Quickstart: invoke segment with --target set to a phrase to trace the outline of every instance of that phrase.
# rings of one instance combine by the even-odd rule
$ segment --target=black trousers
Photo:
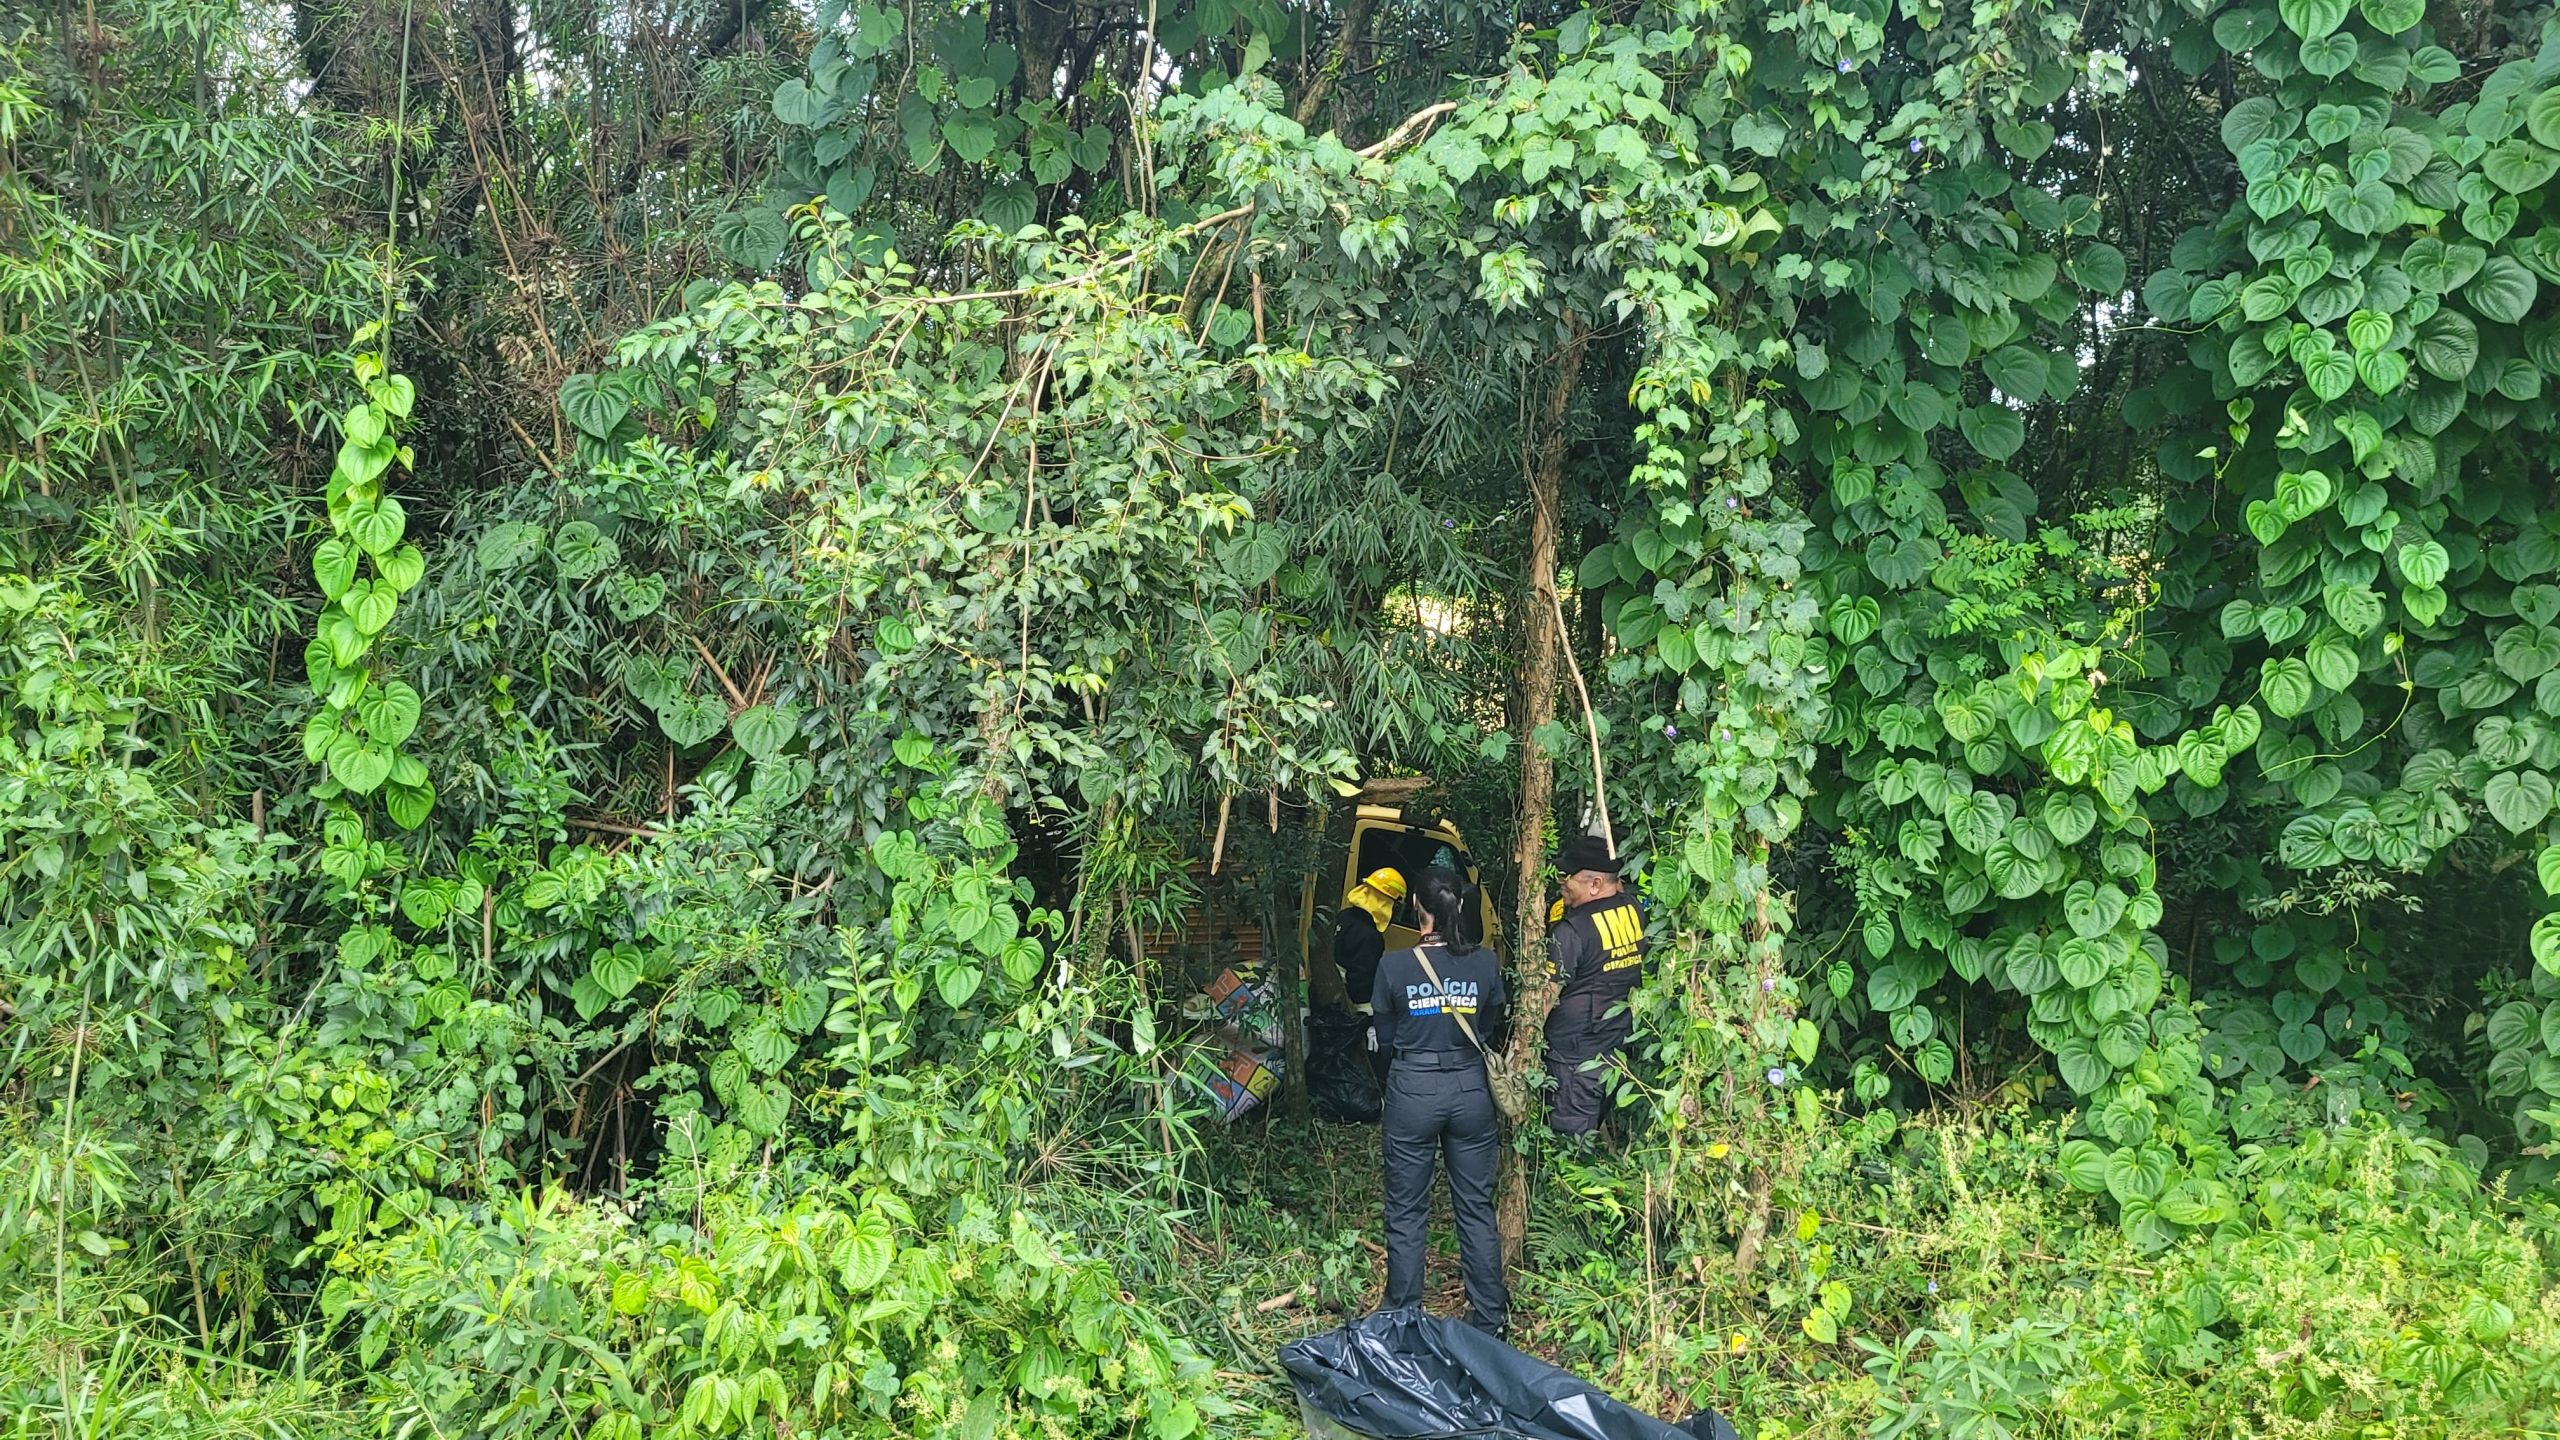
[[[1419,1306],[1423,1297],[1431,1187],[1438,1162],[1446,1160],[1471,1324],[1499,1336],[1506,1328],[1508,1297],[1494,1206],[1499,1144],[1495,1106],[1481,1057],[1409,1053],[1397,1055],[1389,1074],[1382,1124],[1387,1270],[1385,1306],[1392,1309]]]
[[[1623,1011],[1613,1016],[1607,1012],[1622,1007],[1623,995],[1586,992],[1560,1000],[1547,1021],[1545,1067],[1556,1086],[1548,1115],[1551,1129],[1559,1135],[1585,1135],[1597,1130],[1609,1107],[1606,1063],[1625,1044],[1632,1034],[1632,1017]]]

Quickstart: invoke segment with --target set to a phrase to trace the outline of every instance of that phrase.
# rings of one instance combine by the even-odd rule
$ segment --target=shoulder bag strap
[[[1447,986],[1441,979],[1427,954],[1426,947],[1417,945],[1414,952],[1418,961],[1435,988],[1440,992],[1445,1013],[1455,1020],[1470,1043],[1481,1055],[1487,1052],[1466,1015],[1448,1008],[1450,999]]]

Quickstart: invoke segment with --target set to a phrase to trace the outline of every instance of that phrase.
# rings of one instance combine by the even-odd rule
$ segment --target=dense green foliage
[[[1604,10],[1222,0],[520,8],[504,0],[105,1],[0,20],[0,1115],[5,1411],[19,1434],[1185,1436],[1285,1430],[1273,1345],[1369,1300],[1374,1139],[1279,1112],[1220,1131],[1183,1075],[1201,1058],[1185,1000],[1229,955],[1168,940],[1214,901],[1293,983],[1300,902],[1326,913],[1351,781],[1424,772],[1507,902],[1529,769],[1598,796],[1648,898],[1656,957],[1609,1147],[1531,1160],[1525,1339],[1666,1412],[1713,1402],[1762,1435],[2471,1435],[2560,1429],[2560,495],[2545,446],[2560,356],[2560,22],[2549,8],[2338,0],[1624,5]],[[1522,666],[1552,625],[1569,673]],[[1530,572],[1560,534],[1563,599]]]

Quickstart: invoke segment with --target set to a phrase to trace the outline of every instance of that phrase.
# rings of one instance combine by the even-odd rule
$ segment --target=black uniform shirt
[[[1497,955],[1487,947],[1461,953],[1435,941],[1427,942],[1430,961],[1441,982],[1435,986],[1415,950],[1401,950],[1382,957],[1372,997],[1374,1026],[1380,1053],[1391,1061],[1399,1053],[1437,1053],[1463,1055],[1499,1045],[1503,1034],[1505,993]],[[1457,1020],[1462,1015],[1472,1027],[1477,1041],[1471,1041]]]
[[[1373,991],[1384,938],[1372,916],[1357,906],[1345,904],[1337,917],[1334,950],[1335,962],[1353,1004],[1367,1003]]]
[[[1619,1000],[1632,992],[1641,980],[1645,949],[1643,917],[1635,899],[1623,893],[1570,909],[1549,934],[1549,958],[1559,985],[1558,1000],[1591,993]]]

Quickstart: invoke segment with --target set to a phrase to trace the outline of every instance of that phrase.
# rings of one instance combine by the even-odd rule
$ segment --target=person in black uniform
[[[1414,891],[1422,940],[1418,947],[1387,955],[1381,960],[1372,1001],[1379,1046],[1389,1065],[1382,1131],[1385,1191],[1386,1309],[1417,1307],[1422,1301],[1431,1184],[1438,1161],[1445,1157],[1471,1324],[1499,1338],[1506,1330],[1508,1297],[1494,1207],[1498,1144],[1496,1111],[1485,1063],[1486,1050],[1503,1042],[1505,994],[1497,955],[1484,945],[1477,887],[1449,870],[1425,870]]]
[[[1372,871],[1346,893],[1335,922],[1334,961],[1353,1005],[1365,1005],[1375,986],[1376,967],[1384,952],[1384,933],[1392,922],[1395,906],[1406,898],[1407,888],[1402,874],[1390,866]]]
[[[1548,954],[1559,992],[1546,1021],[1546,1067],[1555,1085],[1549,1126],[1561,1136],[1587,1136],[1597,1129],[1608,1107],[1605,1068],[1633,1034],[1627,1000],[1641,979],[1645,945],[1642,915],[1634,899],[1622,892],[1619,861],[1604,840],[1583,834],[1565,843],[1554,859],[1563,879],[1562,917],[1550,928]]]

